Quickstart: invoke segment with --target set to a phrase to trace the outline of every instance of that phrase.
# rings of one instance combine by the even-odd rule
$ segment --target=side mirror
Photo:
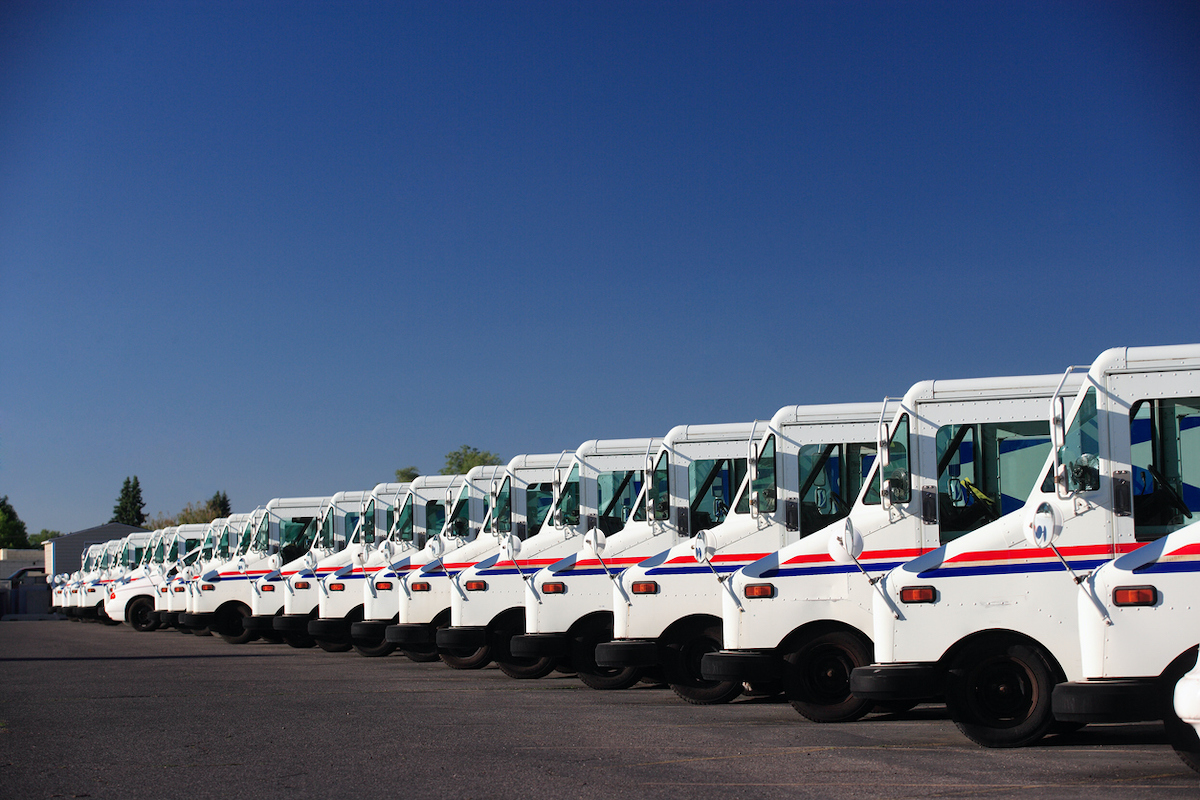
[[[697,563],[708,563],[715,554],[715,547],[708,543],[705,531],[700,531],[693,539],[693,553]]]
[[[598,558],[603,552],[606,545],[606,538],[604,533],[598,528],[593,528],[587,532],[584,538],[584,542],[585,548],[590,549]]]
[[[749,506],[751,518],[757,519],[759,515],[760,492],[754,490],[750,495],[750,499]]]
[[[245,573],[247,570],[248,565],[244,557],[238,559],[237,568],[238,572]]]
[[[427,546],[434,558],[439,558],[445,553],[445,545],[440,536],[435,536],[428,541]]]
[[[1054,506],[1047,502],[1042,502],[1027,516],[1024,532],[1026,542],[1032,547],[1039,549],[1044,549],[1052,546],[1060,535],[1062,525],[1060,516]]]
[[[864,544],[862,535],[853,526],[850,519],[846,518],[843,529],[832,534],[828,543],[828,552],[836,564],[854,564],[862,552]]]
[[[515,562],[521,551],[521,540],[515,536],[510,535],[506,538],[505,549],[506,554],[510,560]]]
[[[394,552],[394,545],[390,540],[386,540],[379,546],[379,551],[383,556],[386,559],[390,561]]]
[[[269,565],[272,570],[278,570],[282,567],[283,561],[282,556],[278,553],[274,553],[269,560]]]

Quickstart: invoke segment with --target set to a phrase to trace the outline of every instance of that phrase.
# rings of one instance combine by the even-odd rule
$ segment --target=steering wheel
[[[1000,519],[1001,516],[995,507],[994,501],[968,480],[964,478],[959,478],[960,484],[967,489],[976,500],[981,503],[989,519],[993,521]]]
[[[1152,476],[1158,485],[1161,486],[1167,495],[1171,505],[1183,514],[1185,518],[1192,519],[1192,513],[1185,502],[1175,488],[1169,484],[1163,475],[1154,466],[1148,465],[1145,468]]]

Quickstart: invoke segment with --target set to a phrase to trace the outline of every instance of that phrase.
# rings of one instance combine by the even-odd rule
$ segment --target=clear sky
[[[281,497],[368,488],[409,463],[432,473],[462,443],[504,455],[573,449],[586,439],[661,435],[677,424],[765,419],[784,404],[876,400],[924,379],[1063,371],[1111,346],[1200,342],[1200,5],[1139,2],[754,3],[674,2],[8,2],[0,4],[0,488],[30,529],[75,530],[108,521],[124,478],[138,474],[149,513],[172,512],[224,489],[239,512]]]

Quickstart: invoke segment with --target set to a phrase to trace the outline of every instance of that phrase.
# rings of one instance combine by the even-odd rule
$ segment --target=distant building
[[[103,525],[71,533],[50,539],[43,543],[45,558],[45,572],[50,576],[61,573],[72,573],[80,568],[84,549],[93,544],[101,544],[114,539],[120,539],[134,532],[144,531],[145,529],[121,523],[109,523]]]

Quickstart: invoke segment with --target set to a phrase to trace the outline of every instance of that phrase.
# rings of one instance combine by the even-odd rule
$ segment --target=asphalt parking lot
[[[495,669],[463,673],[394,656],[374,659],[260,643],[232,646],[217,638],[66,622],[0,622],[0,797],[162,798],[301,797],[589,798],[972,797],[1072,798],[1197,797],[1200,777],[1177,760],[1158,725],[1093,726],[1019,750],[981,750],[962,737],[939,706],[923,706],[901,715],[873,715],[857,723],[833,726],[807,723],[786,704],[746,698],[718,708],[684,705],[670,690],[645,685],[623,692],[598,692],[558,673],[540,681],[514,681]]]

